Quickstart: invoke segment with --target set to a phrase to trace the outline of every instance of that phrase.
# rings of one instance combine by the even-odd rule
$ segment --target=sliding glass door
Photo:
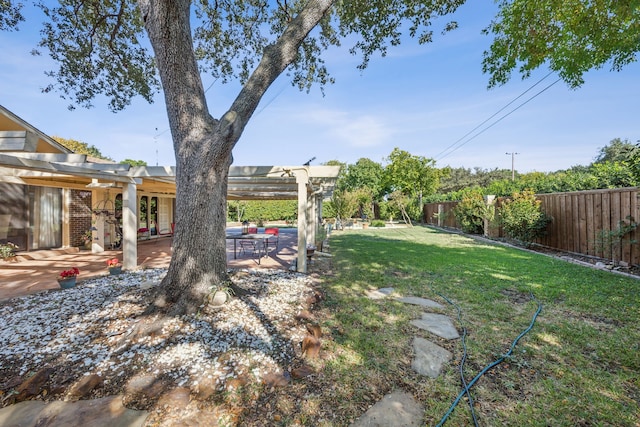
[[[62,190],[57,188],[37,187],[29,187],[29,191],[30,219],[29,223],[31,232],[31,244],[29,249],[42,249],[62,247]]]

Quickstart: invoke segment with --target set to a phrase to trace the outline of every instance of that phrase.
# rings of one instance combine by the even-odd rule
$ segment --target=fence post
[[[437,209],[437,215],[438,227],[443,227],[444,219],[444,207],[442,204],[438,204]]]
[[[496,212],[493,210],[495,203],[496,199],[496,195],[486,195],[484,199],[486,207],[486,213],[487,213],[484,217],[484,221],[483,225],[484,235],[486,237],[493,237],[493,230],[490,229],[493,218],[494,215],[489,215],[490,212]]]

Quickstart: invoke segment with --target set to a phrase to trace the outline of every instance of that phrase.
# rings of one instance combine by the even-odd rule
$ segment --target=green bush
[[[0,257],[4,260],[11,258],[15,256],[15,252],[18,248],[19,247],[11,242],[5,242],[7,243],[0,244]]]
[[[478,191],[474,191],[466,194],[453,210],[456,219],[465,233],[478,234],[482,234],[484,229],[484,220],[487,215],[487,207],[482,194]]]
[[[540,200],[537,200],[532,190],[525,190],[522,192],[517,192],[513,193],[512,197],[504,200],[499,210],[499,218],[505,232],[510,237],[521,242],[526,246],[530,246],[535,239],[542,236],[546,233],[547,226],[551,220],[547,215],[540,210]]]
[[[625,241],[632,245],[638,242],[636,240],[631,238],[630,234],[638,228],[638,224],[632,216],[626,216],[627,221],[623,220],[619,221],[617,228],[612,230],[608,230],[604,229],[599,231],[596,235],[596,240],[595,242],[597,251],[601,253],[605,257],[612,260],[615,265],[619,264],[620,247]]]
[[[267,221],[276,221],[280,220],[293,221],[297,218],[297,200],[255,200],[251,201],[228,201],[227,218],[228,221],[241,221],[246,220],[257,223],[263,224]]]
[[[372,220],[370,224],[371,227],[385,227],[386,225],[384,221],[382,220]]]

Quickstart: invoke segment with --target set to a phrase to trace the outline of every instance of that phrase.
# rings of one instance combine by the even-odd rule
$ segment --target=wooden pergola
[[[85,190],[115,189],[122,191],[123,203],[123,268],[135,268],[137,264],[137,191],[176,197],[175,167],[151,166],[133,166],[102,161],[73,153],[4,108],[0,105],[0,182],[38,186]],[[322,218],[322,202],[332,194],[339,171],[339,166],[230,166],[228,178],[228,200],[298,200],[298,244],[297,271],[307,272],[306,242],[314,242],[316,230]]]

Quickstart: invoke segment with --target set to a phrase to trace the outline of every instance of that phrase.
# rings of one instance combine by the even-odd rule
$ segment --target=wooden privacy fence
[[[620,230],[621,223],[630,224],[629,217],[636,221],[640,219],[637,187],[628,188],[544,194],[535,195],[541,202],[541,208],[552,220],[547,229],[547,235],[536,242],[541,245],[565,251],[604,258],[618,262],[622,261],[629,264],[640,264],[640,231],[633,230],[621,239],[616,238],[616,232]],[[452,212],[458,202],[428,203],[424,208],[425,222],[435,225],[459,229],[461,228]],[[502,229],[491,229],[491,236],[502,237]]]

